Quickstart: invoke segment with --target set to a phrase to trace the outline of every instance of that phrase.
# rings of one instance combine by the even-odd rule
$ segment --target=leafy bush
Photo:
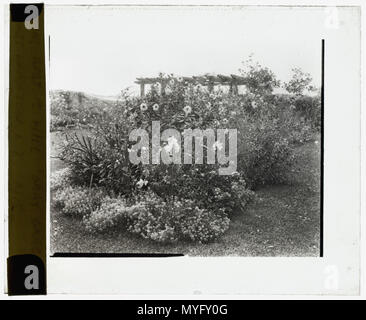
[[[239,169],[242,173],[250,188],[255,188],[261,185],[268,184],[277,184],[285,182],[287,177],[288,172],[293,162],[293,152],[288,140],[281,135],[275,124],[269,125],[266,122],[260,125],[256,122],[246,124],[246,132],[242,137],[242,142],[238,164]]]
[[[62,211],[70,215],[76,209],[77,216],[83,216],[86,229],[91,232],[102,232],[114,227],[123,228],[142,237],[161,242],[172,242],[180,240],[207,242],[218,238],[226,231],[233,212],[245,212],[245,207],[254,196],[252,189],[264,184],[285,182],[294,160],[293,151],[295,144],[310,140],[320,127],[320,108],[319,97],[307,97],[300,94],[273,94],[272,90],[280,85],[271,71],[258,65],[241,72],[248,81],[248,92],[242,96],[228,93],[221,88],[210,92],[200,84],[185,83],[183,78],[160,75],[166,86],[163,93],[157,84],[142,98],[133,98],[123,95],[117,106],[94,117],[87,134],[82,133],[66,134],[66,142],[59,157],[69,166],[71,174],[70,183],[79,187],[61,190],[55,199]],[[151,133],[153,120],[160,121],[160,131],[173,127],[181,133],[186,129],[194,128],[205,129],[238,129],[238,171],[228,176],[218,174],[219,164],[132,164],[128,158],[133,144],[129,139],[130,130],[141,128]],[[91,186],[93,190],[105,189],[110,196],[102,200],[97,196],[90,200],[91,195],[87,193]],[[63,186],[62,177],[54,184]],[[181,153],[187,152],[182,145]]]
[[[70,186],[62,189],[58,189],[55,193],[54,198],[54,203],[56,208],[65,215],[72,216],[79,218],[82,218],[90,214],[91,212],[99,207],[102,199],[105,195],[103,191],[99,189],[88,189],[81,187],[74,187]]]
[[[305,122],[305,125],[311,126],[311,128],[320,133],[321,123],[321,105],[319,96],[299,96],[295,98],[294,104],[295,108],[303,118],[303,122]]]
[[[219,89],[211,93],[199,85],[186,84],[171,76],[165,79],[167,84],[165,93],[161,94],[156,86],[143,98],[122,98],[113,114],[107,114],[100,119],[88,137],[80,136],[68,137],[68,145],[62,152],[62,158],[69,165],[79,185],[88,185],[92,178],[95,185],[112,189],[117,194],[131,195],[140,187],[136,186],[140,180],[146,181],[151,189],[161,196],[172,195],[194,200],[204,209],[217,204],[212,190],[217,189],[227,195],[227,209],[231,210],[241,204],[245,205],[251,198],[250,192],[241,192],[243,197],[238,197],[232,192],[231,184],[237,182],[244,189],[266,183],[281,183],[285,181],[286,174],[293,160],[292,153],[293,143],[302,143],[312,138],[313,134],[312,122],[317,127],[319,114],[316,106],[310,110],[304,107],[304,101],[310,101],[317,106],[317,98],[305,99],[288,95],[273,95],[270,90],[279,85],[271,72],[257,67],[249,70],[246,74],[258,80],[258,87],[245,95],[232,95]],[[150,132],[152,120],[159,120],[161,124],[161,131],[167,128],[174,128],[181,132],[188,128],[232,128],[240,130],[238,143],[240,168],[237,176],[226,177],[217,175],[218,165],[134,165],[129,162],[129,150],[133,144],[128,140],[130,130],[137,128],[143,128]],[[185,111],[188,105],[189,113]]]
[[[242,207],[250,200],[252,194],[246,187],[245,181],[240,173],[230,176],[218,176],[218,165],[167,165],[163,163],[159,165],[134,165],[129,160],[129,150],[133,142],[129,142],[129,133],[132,129],[141,127],[151,132],[151,124],[153,120],[160,120],[161,130],[168,128],[175,128],[180,132],[188,128],[222,128],[235,126],[235,104],[241,97],[226,95],[222,92],[210,93],[198,86],[184,86],[177,79],[171,78],[165,95],[160,95],[154,89],[143,99],[126,99],[120,102],[121,106],[113,114],[101,119],[89,136],[84,136],[75,134],[67,136],[67,143],[61,154],[61,158],[68,164],[72,171],[77,184],[87,186],[92,179],[94,185],[106,187],[117,194],[122,194],[128,197],[132,195],[139,189],[138,182],[143,179],[152,190],[161,196],[175,196],[195,200],[200,207],[209,209],[220,204],[229,210]],[[239,196],[235,194],[231,186],[234,182],[242,188]],[[188,101],[192,104],[191,110],[188,114],[184,111]],[[140,109],[143,103],[150,107],[145,110]],[[220,192],[225,195],[220,197],[212,191]],[[248,103],[245,98],[243,103]],[[158,102],[158,108],[154,108]]]
[[[319,89],[311,85],[313,79],[309,74],[304,72],[298,68],[292,68],[293,74],[292,79],[288,83],[284,83],[284,88],[291,94],[288,98],[295,112],[297,112],[301,117],[302,122],[311,127],[312,130],[319,132],[321,125],[321,114],[320,93]],[[304,93],[314,93],[319,92],[315,95],[308,95]]]
[[[260,98],[256,97],[254,101],[257,101],[257,105],[256,112],[252,114],[249,118],[245,118],[240,122],[256,121],[258,122],[257,127],[261,127],[265,122],[267,126],[274,126],[282,138],[286,138],[290,144],[300,144],[313,139],[320,132],[321,122],[321,117],[320,98],[317,96],[297,96],[285,94],[275,94],[273,95],[266,95]]]

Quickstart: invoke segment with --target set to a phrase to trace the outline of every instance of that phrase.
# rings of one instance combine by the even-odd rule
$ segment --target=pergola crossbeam
[[[238,85],[246,85],[246,78],[238,75],[230,74],[230,76],[220,74],[218,75],[210,75],[196,76],[186,77],[188,76],[181,77],[183,84],[199,84],[203,86],[207,86],[209,91],[213,90],[215,85],[228,86],[230,87],[229,93],[238,94]],[[180,78],[172,78],[154,77],[156,78],[148,77],[137,77],[135,83],[140,84],[140,93],[143,98],[145,94],[145,85],[151,85],[160,83],[161,87],[161,93],[164,94],[166,86],[171,79],[175,80]]]

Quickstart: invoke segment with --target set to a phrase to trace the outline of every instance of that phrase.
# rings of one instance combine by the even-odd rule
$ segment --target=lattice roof
[[[191,83],[198,83],[202,85],[245,85],[247,82],[246,78],[244,77],[232,74],[230,76],[218,74],[219,75],[207,75],[199,76],[185,77],[181,77],[184,82]],[[157,77],[153,78],[147,77],[139,77],[135,83],[140,84],[145,84],[166,83],[171,79],[167,78]]]

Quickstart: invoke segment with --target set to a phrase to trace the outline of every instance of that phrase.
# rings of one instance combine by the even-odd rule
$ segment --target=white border
[[[358,168],[359,138],[359,89],[358,85],[359,77],[359,48],[344,35],[342,44],[338,42],[339,31],[333,30],[323,36],[326,38],[326,68],[325,105],[333,108],[325,108],[325,133],[326,141],[324,158],[325,162],[324,227],[324,246],[325,258],[304,258],[212,257],[208,258],[192,257],[182,257],[165,259],[137,258],[48,258],[48,292],[89,293],[172,294],[192,294],[196,292],[212,294],[229,293],[254,294],[307,294],[311,293],[322,294],[358,294],[358,270],[354,270],[358,264],[358,200],[359,192],[357,187],[350,192],[347,186],[357,186],[359,174]],[[333,290],[325,288],[327,272],[339,273],[339,288]],[[354,49],[355,53],[352,57],[343,55],[342,46]],[[347,109],[346,114],[342,113],[342,105],[348,104],[354,107]],[[339,130],[336,120],[343,124],[347,131]],[[336,159],[342,163],[343,169],[340,173]],[[346,83],[339,83],[340,73],[342,78],[347,79]],[[337,141],[343,141],[342,149],[337,145]],[[334,199],[342,199],[341,203],[334,204]],[[360,41],[357,35],[352,41]],[[343,91],[342,97],[337,95]]]

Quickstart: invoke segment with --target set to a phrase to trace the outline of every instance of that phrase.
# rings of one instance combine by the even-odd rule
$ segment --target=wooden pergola
[[[165,89],[169,81],[173,80],[176,81],[180,81],[184,84],[199,84],[207,87],[210,92],[213,91],[215,85],[229,86],[229,92],[233,94],[238,94],[238,86],[247,84],[247,79],[244,77],[232,74],[229,76],[219,74],[214,76],[212,75],[197,76],[187,77],[178,77],[164,78],[160,77],[152,78],[137,78],[135,82],[140,85],[140,93],[141,97],[145,97],[145,85],[151,85],[159,83],[161,90],[161,94],[165,94]]]

